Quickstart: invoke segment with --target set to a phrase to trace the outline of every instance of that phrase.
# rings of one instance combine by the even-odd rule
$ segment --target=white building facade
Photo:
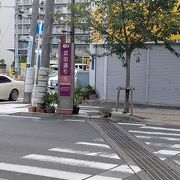
[[[7,64],[7,68],[11,66],[11,65],[14,60],[14,52],[12,51],[14,48],[14,33],[15,17],[14,19],[15,13],[15,0],[0,0],[0,59],[4,59],[6,64]]]
[[[180,58],[178,58],[169,52],[169,50],[165,49],[163,45],[157,45],[151,44],[148,50],[138,50],[133,53],[131,59],[131,86],[135,88],[134,95],[133,99],[135,103],[148,104],[179,105],[180,105]],[[92,59],[91,65],[90,76],[90,84],[95,88],[99,98],[107,101],[111,101],[116,102],[117,92],[116,88],[119,86],[125,87],[125,68],[123,68],[121,60],[117,58],[114,54],[113,56],[104,57]],[[91,45],[91,52],[97,52],[104,51],[101,47],[101,45]],[[124,92],[120,92],[120,101],[123,102],[124,98]],[[176,50],[180,52],[180,48],[179,44],[175,46]],[[137,62],[139,58],[141,61]]]

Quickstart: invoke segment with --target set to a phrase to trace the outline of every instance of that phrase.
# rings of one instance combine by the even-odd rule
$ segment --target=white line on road
[[[89,180],[123,180],[121,178],[107,177],[99,175],[95,175],[97,176],[94,176],[86,179]]]
[[[173,160],[179,165],[180,165],[180,161],[178,160]]]
[[[2,115],[1,113],[0,117],[10,117],[15,118],[28,119],[42,119],[38,117],[32,117],[22,116],[8,115]]]
[[[143,126],[145,124],[133,123],[119,123],[117,124],[127,125],[132,126],[130,125],[135,126]]]
[[[139,128],[145,129],[149,129],[158,130],[162,130],[173,131],[180,132],[180,129],[170,128],[159,127],[147,126],[143,126]]]
[[[170,147],[174,148],[180,148],[180,144],[175,144]]]
[[[69,165],[73,166],[77,166],[93,168],[101,169],[105,170],[110,169],[116,166],[117,166],[117,164],[107,163],[98,162],[94,161],[89,161],[76,159],[60,157],[50,156],[34,154],[31,154],[24,156],[21,158],[35,160],[45,162],[57,163]]]
[[[81,180],[90,177],[90,175],[88,174],[77,173],[65,171],[56,170],[43,168],[35,167],[31,166],[17,165],[13,164],[9,164],[1,162],[0,165],[0,170],[3,170],[8,171],[21,173],[25,174],[29,174],[34,175],[47,177],[54,178],[69,180],[71,179],[76,180]]]
[[[171,141],[180,141],[180,138],[171,138],[167,137],[153,136],[142,136],[136,135],[137,138],[144,139],[154,139],[154,138],[166,140]]]
[[[101,174],[88,178],[88,180],[117,180],[126,179],[126,177],[130,176],[135,173],[137,173],[142,170],[137,166],[133,166],[125,164],[124,164],[107,171],[106,171]]]
[[[67,119],[69,120],[64,120],[64,122],[85,122],[85,120],[81,120],[73,119],[75,120],[71,119]]]
[[[179,154],[180,152],[180,151],[166,150],[160,150],[153,153],[157,154],[168,155],[174,155],[172,156]]]
[[[76,151],[71,149],[57,148],[59,147],[50,149],[48,150],[51,151],[66,153],[70,153],[83,155],[92,156],[100,157],[109,158],[116,159],[120,159],[119,156],[114,153],[109,153],[97,152],[81,151]]]
[[[93,146],[106,148],[111,149],[111,147],[109,145],[97,143],[81,142],[78,142],[74,144],[83,145]]]
[[[180,134],[172,133],[168,133],[158,132],[154,132],[142,131],[138,131],[130,130],[128,131],[132,133],[145,134],[156,135],[160,135],[173,136],[180,136]]]

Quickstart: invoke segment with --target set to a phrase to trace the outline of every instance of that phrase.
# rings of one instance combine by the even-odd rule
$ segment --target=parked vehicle
[[[49,77],[48,84],[48,88],[53,89],[58,89],[58,74],[54,75],[56,76]]]
[[[88,70],[89,68],[87,64],[77,63],[75,63],[75,69],[80,70]]]
[[[23,96],[24,88],[24,82],[22,81],[17,81],[9,77],[10,76],[2,75],[0,73],[0,99],[8,99],[12,101],[15,101],[19,98],[17,97],[21,97]]]
[[[53,77],[58,75],[58,70],[53,70],[49,73],[49,77]]]

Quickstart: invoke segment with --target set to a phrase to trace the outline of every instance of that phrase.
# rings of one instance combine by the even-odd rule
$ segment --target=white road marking
[[[42,118],[36,117],[20,116],[10,115],[0,115],[0,117],[10,117],[15,118],[28,119],[40,119]]]
[[[144,134],[157,135],[161,135],[174,136],[180,136],[180,134],[173,133],[169,133],[157,132],[153,132],[143,131],[139,131],[129,130],[129,132],[133,133]]]
[[[114,153],[109,153],[97,152],[81,151],[76,151],[71,149],[57,148],[59,147],[50,149],[48,150],[51,151],[66,153],[70,153],[83,155],[92,156],[100,157],[109,158],[116,159],[120,159],[119,156]]]
[[[117,123],[119,124],[126,125],[139,126],[143,126],[145,124],[132,123]]]
[[[170,155],[176,155],[180,153],[180,151],[166,150],[160,150],[153,153],[157,154]]]
[[[64,122],[85,122],[85,120],[79,120],[67,119],[69,120],[64,120]]]
[[[89,180],[123,180],[120,178],[108,177],[99,175],[95,175],[97,176],[94,176],[86,179]]]
[[[180,148],[180,144],[175,144],[170,147],[174,148]]]
[[[88,178],[88,180],[116,180],[127,179],[125,178],[131,175],[135,173],[133,172],[137,173],[142,170],[137,166],[131,166],[131,165],[129,166],[125,164],[124,164],[109,170],[110,171],[105,171],[104,173]]]
[[[101,169],[105,170],[110,169],[116,166],[117,166],[117,164],[107,163],[105,163],[93,161],[82,160],[69,158],[59,157],[50,156],[34,154],[31,154],[24,156],[21,158],[35,160],[45,162],[59,163],[73,166],[77,166],[93,168]]]
[[[158,130],[162,130],[173,131],[180,132],[180,129],[169,128],[159,127],[147,126],[143,126],[139,128],[145,129],[149,129]]]
[[[89,177],[92,175],[87,174],[77,173],[65,171],[56,170],[43,168],[35,167],[31,166],[17,165],[13,164],[9,164],[1,162],[0,165],[0,170],[15,172],[26,174],[28,174],[40,176],[53,178],[69,180],[81,180]]]
[[[78,142],[74,144],[83,145],[93,146],[106,148],[111,149],[111,147],[109,145],[96,143],[82,142]]]
[[[110,170],[111,171],[116,171],[125,173],[129,173],[134,174],[134,172],[137,173],[142,170],[137,166],[131,165],[127,166],[129,165],[121,165],[117,167]]]
[[[165,137],[161,137],[157,136],[159,137],[153,136],[140,136],[136,135],[137,138],[146,139],[151,139],[156,138],[170,141],[180,141],[180,138],[173,138]]]
[[[178,160],[173,160],[179,165],[180,165],[180,161]]]

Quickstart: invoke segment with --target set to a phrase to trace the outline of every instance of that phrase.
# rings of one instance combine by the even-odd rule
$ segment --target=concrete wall
[[[0,59],[5,59],[5,61],[7,65],[7,67],[9,67],[14,59],[14,53],[6,49],[14,49],[14,25],[15,21],[14,17],[15,13],[15,7],[14,9],[15,4],[15,0],[0,0],[1,4],[0,9]]]

